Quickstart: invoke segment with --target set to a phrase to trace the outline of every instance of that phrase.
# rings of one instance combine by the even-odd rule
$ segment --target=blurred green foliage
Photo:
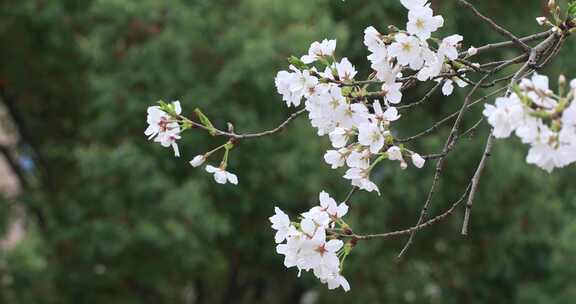
[[[280,136],[242,143],[231,153],[230,168],[240,176],[240,186],[216,186],[205,172],[188,166],[186,160],[219,144],[207,135],[190,132],[182,142],[183,159],[174,159],[170,151],[149,143],[143,134],[146,107],[160,99],[181,100],[185,114],[199,106],[218,127],[232,121],[240,131],[264,130],[274,126],[290,113],[275,92],[273,81],[276,71],[286,67],[286,57],[304,53],[311,42],[331,36],[338,39],[338,55],[349,57],[366,76],[367,66],[361,33],[368,24],[383,30],[389,24],[403,25],[406,13],[397,1],[353,0],[282,1],[268,0],[85,0],[2,0],[0,4],[0,85],[13,99],[27,131],[26,141],[38,152],[36,180],[18,201],[29,210],[27,238],[11,251],[0,253],[0,303],[298,303],[309,291],[316,291],[321,303],[576,303],[576,207],[575,168],[568,168],[549,175],[523,161],[527,148],[514,141],[498,142],[478,195],[469,238],[459,236],[462,209],[446,222],[418,234],[415,243],[403,261],[394,260],[405,239],[360,243],[348,258],[345,273],[352,285],[352,292],[329,291],[305,273],[299,280],[294,270],[286,271],[274,250],[273,235],[267,220],[276,204],[294,214],[315,203],[318,192],[323,189],[342,199],[350,187],[321,161],[328,142],[318,139],[306,120],[301,118]],[[354,197],[349,221],[357,232],[383,232],[414,225],[431,179],[432,165],[423,171],[386,166],[375,175],[384,195],[358,193]],[[480,157],[487,126],[479,134],[459,145],[449,160],[432,212],[440,212],[460,196]],[[545,1],[485,0],[476,2],[482,10],[521,36],[540,31],[533,19],[544,14]],[[441,34],[461,33],[469,44],[477,46],[502,39],[451,1],[431,2],[447,19]],[[404,116],[402,135],[411,135],[458,108],[462,94],[447,99],[437,94],[427,105]],[[546,72],[575,77],[572,40]],[[418,151],[439,151],[447,129],[418,143]],[[514,55],[512,48],[491,53],[489,59],[507,58]],[[423,87],[406,95],[405,100],[412,101],[425,92]],[[0,223],[5,223],[10,209],[1,204]],[[476,121],[478,110],[466,116],[467,127]]]

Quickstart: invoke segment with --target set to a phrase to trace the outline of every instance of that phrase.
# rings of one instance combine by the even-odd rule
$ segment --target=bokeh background
[[[367,76],[366,50],[362,43],[363,29],[371,24],[383,31],[388,24],[404,25],[407,12],[394,0],[1,0],[0,5],[0,179],[3,193],[0,203],[0,303],[518,303],[576,303],[576,166],[548,174],[524,162],[526,147],[513,140],[498,142],[482,183],[473,214],[470,237],[459,236],[463,209],[445,222],[417,234],[415,243],[402,262],[394,261],[405,238],[360,243],[347,260],[344,273],[352,285],[351,292],[329,291],[310,275],[285,270],[274,249],[273,234],[267,220],[276,204],[293,215],[314,204],[322,188],[342,200],[350,186],[321,160],[329,142],[319,138],[303,117],[279,136],[241,143],[232,153],[230,167],[240,178],[239,187],[216,185],[207,173],[189,166],[186,161],[218,143],[200,131],[187,134],[181,144],[182,158],[174,159],[172,152],[145,140],[145,108],[160,99],[181,101],[186,114],[199,106],[219,127],[231,120],[241,132],[273,128],[290,113],[276,93],[273,81],[277,70],[286,68],[288,55],[303,55],[311,42],[328,37],[338,38],[338,55],[347,57]],[[423,170],[401,170],[394,165],[385,166],[374,175],[384,195],[356,193],[348,221],[357,232],[385,232],[414,225],[430,183],[433,165]],[[451,156],[431,212],[438,213],[460,196],[477,164],[488,129],[485,124],[473,138],[463,141]],[[545,0],[481,0],[473,3],[520,36],[541,31],[533,18],[545,14]],[[451,0],[433,0],[433,7],[447,19],[441,35],[460,33],[468,46],[503,40]],[[415,134],[459,107],[463,93],[446,98],[438,94],[426,105],[405,115],[399,131],[403,135]],[[570,40],[559,57],[546,70],[549,75],[575,77],[574,42]],[[442,129],[414,145],[417,151],[438,152],[448,131]],[[517,51],[503,48],[482,59],[509,59]],[[413,101],[425,92],[426,86],[408,92],[404,101]],[[470,126],[479,118],[480,107],[466,116],[465,125]]]

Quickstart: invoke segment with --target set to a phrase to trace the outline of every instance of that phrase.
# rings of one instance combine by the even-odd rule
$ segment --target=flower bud
[[[408,167],[408,165],[403,159],[400,164],[401,169],[404,170]]]
[[[473,46],[471,46],[468,50],[467,52],[468,56],[473,56],[477,54],[478,52],[477,48],[476,48]]]
[[[413,163],[415,167],[420,168],[422,168],[423,167],[425,163],[425,159],[422,157],[417,153],[413,153],[411,157]]]
[[[197,155],[188,163],[194,167],[198,167],[204,163],[206,159],[207,158],[203,155]]]
[[[566,77],[564,77],[566,76],[562,74],[559,76],[559,80],[558,81],[560,86],[565,86],[567,81]]]
[[[545,25],[547,21],[547,18],[545,17],[537,17],[536,19],[537,23],[541,26]]]

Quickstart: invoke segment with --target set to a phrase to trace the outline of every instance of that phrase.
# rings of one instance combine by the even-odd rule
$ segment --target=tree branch
[[[488,78],[490,74],[486,74],[470,91],[466,97],[458,113],[458,115],[454,123],[451,131],[444,145],[442,153],[447,154],[452,148],[454,143],[457,139],[460,125],[465,112],[471,101],[472,97],[480,87],[481,84]],[[415,226],[419,226],[427,215],[428,210],[435,194],[444,165],[446,154],[437,160],[435,172],[428,196],[421,210],[419,218]],[[399,260],[404,255],[412,243],[416,232],[416,230],[411,233],[409,238],[405,245],[397,257]]]
[[[472,4],[465,0],[459,0],[459,2],[467,8],[471,10],[474,14],[485,22],[489,25],[495,30],[499,33],[508,38],[512,40],[514,44],[526,52],[530,52],[531,48],[521,40],[510,32],[501,26],[496,23],[495,21],[479,12]]]
[[[433,225],[449,217],[454,211],[465,199],[467,195],[470,188],[470,184],[469,184],[462,196],[454,203],[452,205],[449,209],[429,220],[420,224],[407,229],[378,234],[372,234],[362,235],[351,233],[353,234],[337,234],[338,236],[347,238],[351,238],[359,240],[368,240],[378,238],[388,238],[398,236],[407,235],[423,229]]]
[[[246,139],[250,139],[268,136],[278,133],[284,129],[295,119],[302,114],[306,112],[306,108],[302,108],[296,112],[292,113],[288,118],[279,125],[273,129],[256,133],[251,133],[239,134],[232,131],[230,132],[223,131],[219,129],[215,129],[215,136],[223,136],[238,140]],[[177,117],[197,128],[203,129],[211,132],[211,129],[184,116],[180,115]]]

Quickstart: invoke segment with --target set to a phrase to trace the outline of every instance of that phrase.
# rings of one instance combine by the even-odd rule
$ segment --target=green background
[[[276,71],[287,68],[286,57],[303,54],[313,40],[338,38],[337,55],[349,57],[366,78],[368,71],[362,30],[372,24],[383,32],[388,24],[403,26],[407,13],[396,0],[91,0],[1,0],[0,5],[0,80],[2,99],[17,114],[23,138],[18,152],[34,162],[25,172],[28,185],[16,203],[26,209],[27,237],[13,250],[0,252],[0,303],[276,303],[352,303],[576,303],[576,198],[574,166],[549,174],[523,161],[528,149],[516,140],[498,141],[477,195],[469,238],[459,234],[463,213],[461,207],[449,220],[417,234],[414,244],[402,262],[394,259],[405,242],[405,238],[361,242],[347,259],[344,274],[352,285],[351,292],[329,291],[309,273],[298,279],[295,269],[285,270],[274,248],[273,233],[267,220],[276,204],[293,216],[315,204],[321,189],[342,200],[350,188],[340,171],[331,170],[321,159],[330,142],[318,138],[306,119],[300,118],[279,136],[241,143],[231,154],[230,169],[239,175],[240,186],[217,186],[205,171],[188,166],[188,159],[222,143],[200,132],[188,132],[181,143],[181,159],[175,159],[170,151],[145,140],[145,108],[160,99],[181,101],[186,115],[198,106],[221,128],[230,120],[240,132],[269,129],[284,119],[294,109],[287,109],[273,87]],[[414,225],[431,181],[433,163],[422,170],[401,170],[394,164],[383,166],[374,176],[383,196],[358,192],[353,198],[348,220],[356,232],[386,232]],[[483,124],[476,136],[459,144],[451,155],[431,212],[440,213],[461,195],[479,160],[488,128]],[[520,36],[542,31],[533,19],[545,13],[545,0],[474,0],[480,9]],[[463,34],[466,45],[478,46],[503,39],[451,0],[431,1],[446,22],[439,35]],[[405,114],[398,130],[404,137],[415,133],[457,109],[463,98],[462,90],[448,99],[437,93],[427,105]],[[570,39],[558,58],[544,71],[555,78],[560,72],[575,78],[574,42]],[[438,152],[449,130],[445,128],[413,145],[414,149],[428,153]],[[502,49],[482,57],[482,61],[515,57],[515,49]],[[4,232],[13,202],[0,202],[0,223]],[[404,102],[414,101],[425,92],[426,85],[406,93]],[[470,127],[480,116],[481,106],[467,115],[463,125]]]

